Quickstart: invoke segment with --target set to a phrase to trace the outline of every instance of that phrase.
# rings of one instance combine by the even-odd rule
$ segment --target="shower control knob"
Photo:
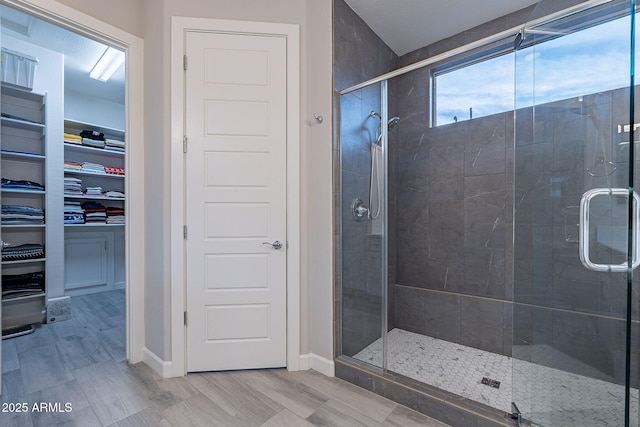
[[[352,215],[355,221],[359,221],[367,216],[369,212],[368,208],[364,206],[364,202],[361,199],[357,198],[352,201],[351,208]]]

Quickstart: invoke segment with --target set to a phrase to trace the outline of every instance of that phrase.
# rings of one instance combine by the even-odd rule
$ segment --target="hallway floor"
[[[313,371],[289,372],[283,369],[190,374],[181,378],[163,379],[144,364],[129,366],[125,360],[124,315],[124,291],[115,291],[72,298],[72,319],[41,326],[34,334],[2,341],[2,357],[3,393],[1,397],[0,425],[21,427],[66,425],[87,426],[222,426],[226,427],[239,426],[446,426],[432,419],[339,379],[326,377]],[[33,404],[50,403],[48,410],[38,412],[33,410]],[[15,404],[27,403],[28,412],[16,412]],[[71,404],[71,411],[65,412],[65,404]]]

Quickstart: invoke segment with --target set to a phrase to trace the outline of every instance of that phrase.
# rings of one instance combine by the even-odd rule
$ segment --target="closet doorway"
[[[6,387],[21,387],[25,396],[90,374],[92,368],[141,361],[140,329],[144,308],[141,302],[143,264],[132,268],[128,253],[141,253],[143,232],[135,226],[143,212],[129,212],[129,199],[135,195],[131,175],[143,176],[143,171],[133,171],[128,167],[141,152],[142,130],[131,125],[133,117],[141,117],[142,91],[132,91],[131,76],[139,77],[134,63],[141,60],[141,41],[60,4],[59,10],[47,11],[47,20],[17,2],[0,5],[1,80],[0,173],[2,177],[2,319],[2,371]],[[89,28],[113,38],[99,40],[69,28]],[[138,278],[137,287],[131,286],[134,278]]]

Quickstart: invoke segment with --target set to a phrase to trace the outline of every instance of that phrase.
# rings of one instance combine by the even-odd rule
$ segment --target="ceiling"
[[[396,54],[401,55],[464,31],[491,20],[511,13],[536,3],[538,0],[481,0],[481,8],[478,0],[344,0]],[[89,73],[93,66],[105,51],[107,46],[42,20],[31,17],[2,5],[0,11],[2,18],[2,33],[62,53],[65,59],[65,87],[78,92],[124,104],[124,89],[125,77],[124,66],[120,67],[108,82],[101,82],[90,78]]]
[[[64,70],[65,88],[93,97],[97,97],[124,104],[125,100],[125,66],[121,66],[107,82],[103,82],[89,78],[90,71],[108,47],[103,44],[47,22],[30,16],[2,5],[0,9],[1,23],[1,33],[60,53],[64,55]]]
[[[537,3],[538,0],[380,0],[344,0],[393,51],[399,56],[441,40],[495,19]]]

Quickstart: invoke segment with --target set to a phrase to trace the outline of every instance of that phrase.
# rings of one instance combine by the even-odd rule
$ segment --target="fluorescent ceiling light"
[[[125,57],[124,52],[117,50],[109,46],[90,72],[90,77],[94,79],[106,82],[125,61]]]

